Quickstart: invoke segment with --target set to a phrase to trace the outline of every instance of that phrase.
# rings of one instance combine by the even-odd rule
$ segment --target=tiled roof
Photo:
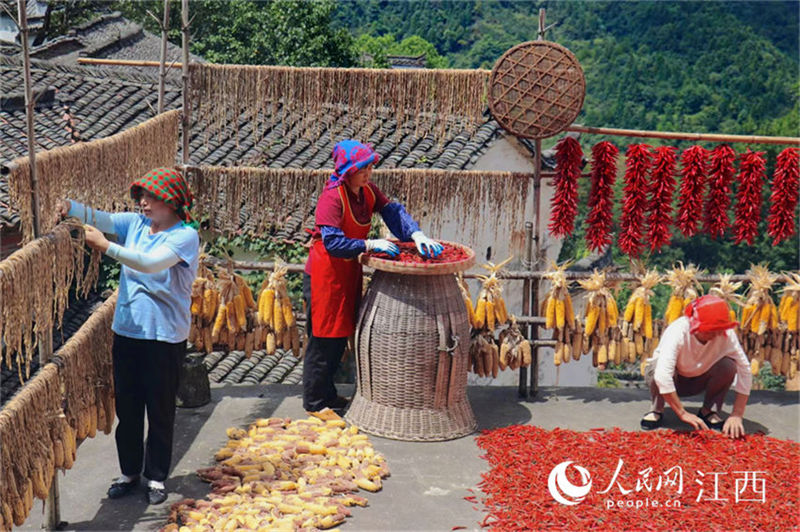
[[[51,100],[40,105],[36,117],[37,145],[39,149],[49,149],[71,143],[75,134],[81,141],[106,137],[149,119],[154,115],[157,102],[156,73],[113,70],[105,67],[69,66],[34,60],[32,74],[36,91],[48,86],[55,89]],[[321,168],[329,165],[330,154],[337,139],[354,133],[347,127],[335,135],[324,131],[313,141],[301,137],[288,143],[282,128],[274,128],[254,143],[249,122],[241,116],[239,141],[209,139],[208,145],[202,132],[196,130],[190,142],[190,163],[228,166],[238,164],[275,167],[304,168]],[[400,135],[396,134],[397,124],[392,118],[373,123],[372,133],[362,139],[373,144],[382,157],[379,168],[412,168],[469,169],[486,150],[504,133],[494,120],[488,120],[473,133],[461,132],[439,141],[433,135],[417,138],[410,132],[412,124],[405,124]],[[26,153],[24,108],[11,99],[0,107],[0,162],[11,160]],[[16,92],[16,102],[22,102],[19,89],[23,84],[18,60],[0,57],[0,92],[13,96]],[[18,221],[8,198],[6,181],[0,177],[0,223],[13,227]],[[303,228],[308,226],[310,213],[301,214],[284,231],[274,236],[281,239],[305,239]],[[175,83],[166,83],[166,109],[175,109],[181,106],[180,89]],[[345,109],[332,120],[348,116]]]
[[[248,359],[243,351],[235,350],[230,352],[216,351],[206,355],[203,360],[206,367],[209,372],[209,380],[214,383],[233,384],[256,384],[260,383],[269,384],[281,383],[288,384],[299,384],[302,380],[303,363],[290,351],[278,350],[273,354],[268,356],[264,350],[254,351]]]
[[[76,333],[92,312],[98,308],[104,301],[108,294],[100,293],[93,293],[86,299],[80,299],[72,302],[69,308],[64,311],[62,330],[54,329],[53,336],[53,352],[57,351],[68,339]],[[8,368],[3,364],[0,374],[0,405],[4,404],[22,387],[19,378],[16,367]],[[32,378],[39,368],[38,355],[34,355],[31,364],[30,378]]]

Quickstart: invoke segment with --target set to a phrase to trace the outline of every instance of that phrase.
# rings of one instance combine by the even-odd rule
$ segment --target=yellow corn
[[[468,319],[471,327],[476,328],[475,317],[475,311],[472,302],[470,298],[465,297],[464,300],[467,309]]]
[[[225,304],[221,304],[219,308],[213,328],[212,332],[212,336],[216,339],[218,337],[223,326],[226,322],[227,314],[227,308]]]
[[[203,296],[203,312],[205,321],[208,322],[214,319],[219,301],[219,295],[217,291],[210,288],[205,288]]]
[[[644,320],[644,327],[645,325],[644,336],[647,338],[652,338],[653,336],[652,310],[652,305],[646,304],[644,310],[645,315]]]
[[[618,308],[616,301],[613,297],[609,296],[606,299],[606,303],[608,315],[608,323],[609,327],[613,327],[617,325],[619,315]]]
[[[792,304],[787,307],[787,320],[788,330],[791,332],[797,332],[798,328],[798,316],[800,308],[800,301],[793,301]]]
[[[575,319],[574,310],[571,298],[571,296],[567,293],[564,300],[565,307],[564,312],[565,312],[567,324],[569,325],[570,329],[575,329]]]
[[[249,308],[256,309],[257,307],[255,302],[253,298],[252,292],[247,283],[244,279],[239,276],[234,277],[236,283],[240,290],[243,295],[244,302],[248,309]]]
[[[604,334],[608,327],[607,312],[607,308],[603,307],[600,309],[597,328],[600,334]]]
[[[546,321],[545,328],[551,329],[555,327],[556,323],[556,302],[554,297],[549,296],[547,300],[546,307],[546,313],[545,315]]]
[[[246,329],[247,322],[246,320],[245,303],[245,299],[241,292],[235,296],[233,300],[236,314],[236,319],[239,331]]]
[[[238,323],[236,305],[235,300],[231,300],[227,306],[227,311],[226,316],[227,320],[227,328],[229,332],[234,333],[238,330]]]
[[[287,299],[283,301],[282,309],[284,320],[286,327],[292,327],[295,323],[295,319],[291,304],[291,302]]]
[[[670,298],[668,303],[667,310],[665,314],[665,319],[667,325],[679,317],[684,307],[684,301],[682,297],[673,294]]]
[[[202,304],[203,300],[201,296],[196,296],[192,295],[191,298],[190,311],[192,315],[200,315],[202,312]]]
[[[624,312],[623,320],[629,323],[633,321],[635,309],[636,299],[638,299],[634,297],[630,297],[626,306]]]
[[[274,309],[275,293],[274,289],[268,289],[265,291],[264,310],[264,323],[268,325],[273,326]]]
[[[565,308],[565,304],[563,300],[557,299],[555,302],[555,308],[556,326],[558,329],[562,329],[566,326]]]
[[[596,306],[589,302],[587,310],[586,319],[585,336],[587,337],[591,336],[595,329],[597,325],[598,319],[600,315],[600,308]]]
[[[497,316],[497,320],[499,324],[505,324],[508,320],[508,313],[505,304],[504,300],[501,296],[497,296],[495,303],[495,311]]]
[[[285,324],[282,310],[281,301],[279,297],[274,297],[272,317],[273,321],[273,328],[275,331],[276,335],[280,336],[283,333]]]
[[[475,313],[475,329],[482,329],[486,321],[486,303],[485,299],[481,296],[479,296]]]
[[[496,323],[496,319],[494,305],[492,301],[487,300],[486,305],[485,311],[486,313],[486,317],[487,327],[489,331],[493,331],[495,327]]]
[[[754,313],[755,307],[754,305],[747,305],[742,308],[741,325],[744,328],[747,324],[748,319],[750,319],[751,315]]]
[[[638,297],[635,302],[634,321],[633,330],[640,331],[644,320],[645,314],[645,303],[643,297]]]

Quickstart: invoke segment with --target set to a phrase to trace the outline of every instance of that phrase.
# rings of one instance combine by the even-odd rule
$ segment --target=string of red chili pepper
[[[586,432],[557,429],[550,431],[535,426],[512,426],[484,432],[476,439],[490,467],[479,484],[485,516],[481,525],[496,530],[594,529],[613,530],[762,530],[795,529],[800,526],[798,507],[800,476],[800,444],[756,434],[733,440],[713,431],[680,432],[676,431],[632,432],[598,429]],[[591,490],[578,505],[562,505],[554,500],[548,487],[548,478],[554,467],[565,461],[574,462],[566,471],[568,481],[577,486],[584,484],[573,465],[585,467],[591,477]],[[741,498],[755,498],[750,485],[740,485],[744,472],[756,472],[765,482],[765,502],[736,500],[736,490]],[[674,486],[657,486],[657,480],[674,466],[680,466],[683,474],[682,493]],[[659,502],[661,507],[607,508],[608,502],[646,499]],[[652,467],[650,489],[635,490],[642,472]],[[616,484],[604,494],[614,476],[620,458],[623,462]],[[714,501],[715,480],[713,474],[718,474],[718,498],[728,501]],[[680,506],[665,507],[666,501],[680,501]],[[625,496],[618,487],[632,491]]]
[[[764,152],[753,152],[748,148],[746,152],[740,155],[739,176],[739,185],[737,195],[737,203],[735,209],[735,244],[745,241],[752,246],[757,233],[757,227],[761,217],[761,209],[762,199],[761,195],[763,181],[765,177],[765,167]]]
[[[705,215],[704,230],[714,239],[724,236],[725,231],[730,227],[729,209],[731,204],[731,187],[735,172],[734,163],[736,155],[733,149],[728,145],[723,144],[715,147],[710,153],[710,166],[708,182],[709,188],[705,206]]]
[[[551,205],[551,214],[548,228],[551,234],[556,237],[561,238],[572,234],[574,227],[574,221],[577,214],[578,182],[581,172],[581,166],[583,155],[581,147],[578,141],[572,137],[566,136],[559,141],[555,148],[556,167],[555,190]]]
[[[586,219],[586,232],[585,239],[590,250],[598,252],[606,248],[612,241],[611,234],[613,223],[614,184],[616,177],[616,162],[619,151],[616,146],[606,140],[593,146],[592,153],[591,189],[588,204],[589,212]]]
[[[697,233],[702,215],[703,205],[703,191],[705,184],[707,169],[708,150],[700,146],[692,146],[683,152],[681,159],[682,167],[681,172],[682,176],[676,223],[679,230],[686,236],[692,236]]]
[[[671,237],[670,226],[672,222],[671,212],[673,195],[676,183],[675,177],[676,161],[676,148],[668,146],[656,147],[651,180],[650,189],[651,195],[649,207],[648,226],[648,238],[651,251],[656,251],[669,242]]]
[[[770,211],[768,219],[768,233],[773,239],[773,246],[790,237],[796,232],[795,213],[798,202],[798,197],[800,185],[800,155],[797,148],[786,148],[777,156],[773,179]]]
[[[620,235],[618,241],[619,248],[624,253],[633,257],[638,256],[641,250],[645,212],[647,208],[647,199],[648,187],[647,176],[652,164],[651,146],[644,144],[635,144],[628,147],[626,155],[626,172],[624,177],[625,183],[623,190],[623,203],[620,224]]]

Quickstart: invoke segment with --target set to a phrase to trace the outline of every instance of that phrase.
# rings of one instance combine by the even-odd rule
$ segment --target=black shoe
[[[107,494],[110,499],[117,499],[125,496],[132,492],[139,485],[139,480],[137,477],[136,479],[128,482],[123,481],[120,479],[116,479],[108,489]]]
[[[155,505],[163,503],[167,498],[167,494],[165,489],[149,486],[147,490],[147,498],[148,504]]]
[[[337,398],[330,403],[329,407],[334,410],[340,410],[345,408],[349,404],[350,400],[346,398],[341,396],[337,396]]]
[[[644,415],[640,422],[640,425],[643,430],[652,430],[661,427],[663,420],[663,412],[658,412],[652,411]],[[650,414],[656,414],[656,420],[649,420],[644,418]]]
[[[704,415],[702,413],[702,409],[697,411],[697,416],[704,421],[704,422],[710,429],[715,430],[723,430],[724,422],[718,412],[710,411]],[[720,417],[719,421],[713,422],[709,420],[714,416]]]

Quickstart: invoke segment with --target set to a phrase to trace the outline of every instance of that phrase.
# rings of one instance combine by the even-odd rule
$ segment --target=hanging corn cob
[[[609,362],[616,360],[620,345],[621,336],[617,325],[618,317],[618,310],[612,291],[614,285],[607,280],[605,272],[598,272],[596,269],[589,279],[579,281],[580,286],[587,292],[587,302],[584,315],[585,322],[581,352],[585,354],[592,351],[593,366],[604,369]]]
[[[481,266],[490,272],[490,276],[477,276],[483,282],[475,308],[475,316],[473,325],[473,329],[486,331],[493,335],[496,327],[501,326],[507,323],[509,318],[504,301],[502,297],[502,289],[497,274],[503,267],[513,259],[511,257],[496,265],[490,262]]]
[[[577,353],[573,351],[574,336],[581,334],[580,325],[575,318],[572,301],[568,288],[569,283],[566,278],[565,271],[571,262],[567,262],[559,266],[554,263],[544,277],[551,282],[551,287],[547,297],[543,300],[541,309],[545,319],[545,327],[553,330],[553,338],[557,341],[554,354],[554,362],[556,366],[568,362],[572,359],[578,360],[580,356],[580,349]]]
[[[500,344],[499,355],[499,368],[501,371],[508,367],[513,370],[530,365],[532,360],[532,351],[530,343],[521,333],[517,324],[516,318],[512,316],[510,326],[501,333],[499,339]]]
[[[766,265],[753,265],[747,272],[750,284],[746,301],[742,309],[741,324],[741,341],[744,349],[751,361],[751,369],[755,375],[766,360],[770,362],[774,374],[778,374],[782,365],[782,335],[780,331],[778,317],[778,310],[774,303],[771,293],[772,288],[778,277],[769,271]]]
[[[672,287],[672,293],[669,300],[665,314],[665,325],[667,326],[681,316],[686,306],[699,296],[702,292],[702,287],[696,278],[699,273],[698,268],[691,264],[685,267],[679,260],[679,266],[674,268],[667,273],[667,284]]]
[[[735,306],[741,307],[743,303],[743,298],[736,292],[742,287],[743,282],[732,282],[732,274],[720,274],[720,279],[718,283],[709,290],[709,294],[715,295],[726,301],[730,308],[730,320],[738,323],[737,312],[736,314]]]
[[[467,310],[468,320],[471,328],[476,328],[475,323],[475,311],[472,302],[471,296],[468,285],[463,277],[463,272],[458,272],[457,277],[458,285]]]
[[[210,353],[213,349],[212,331],[219,304],[221,298],[211,274],[207,272],[207,277],[198,277],[193,281],[191,299],[191,323],[189,341],[199,351]]]
[[[635,362],[637,358],[641,360],[641,367],[642,373],[647,359],[651,357],[659,337],[659,324],[652,318],[652,307],[650,299],[654,294],[653,289],[662,280],[662,276],[654,270],[644,271],[643,266],[637,265],[636,269],[643,273],[637,274],[637,286],[633,291],[626,305],[620,326],[622,339],[615,359],[631,363]]]
[[[780,373],[789,379],[793,379],[800,368],[800,338],[798,334],[800,330],[800,273],[785,272],[786,284],[778,309],[779,321],[779,327],[783,336],[781,344],[782,348],[782,360]]]
[[[502,288],[498,273],[513,257],[511,257],[496,265],[490,262],[482,266],[490,272],[490,276],[479,276],[483,283],[473,312],[471,298],[467,285],[459,273],[459,284],[467,309],[472,329],[472,338],[470,346],[470,370],[482,377],[496,377],[498,372],[508,367],[515,369],[529,365],[531,360],[531,345],[522,336],[512,316],[511,323],[502,294]],[[496,331],[501,329],[499,340],[495,338]],[[505,349],[502,363],[500,354],[501,349]]]
[[[295,356],[302,357],[299,330],[295,318],[288,292],[287,284],[285,276],[288,270],[282,263],[276,263],[274,270],[264,282],[256,304],[258,321],[262,328],[256,340],[256,346],[265,345],[267,354],[273,354],[278,346],[284,349],[291,349]]]

